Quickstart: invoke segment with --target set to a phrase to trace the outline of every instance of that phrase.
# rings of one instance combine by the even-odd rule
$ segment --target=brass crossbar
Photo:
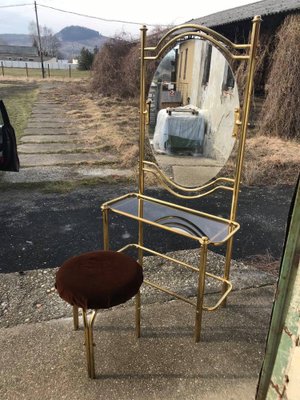
[[[181,266],[191,270],[195,272],[199,273],[199,268],[194,267],[182,261],[177,259],[158,252],[143,246],[139,245],[135,243],[132,243],[125,246],[118,250],[118,252],[122,252],[126,250],[131,247],[134,247],[150,253],[154,255],[168,260],[169,261],[179,264]],[[227,285],[227,289],[225,292],[214,306],[202,306],[203,310],[208,311],[214,311],[220,307],[231,291],[233,287],[230,281],[226,279],[206,271],[205,275],[210,278],[215,279]],[[155,288],[175,297],[192,305],[196,307],[196,304],[192,301],[174,292],[169,289],[149,281],[150,280],[144,280],[144,283]]]
[[[234,183],[234,179],[225,177],[219,177],[208,183],[198,187],[186,187],[178,184],[173,181],[161,172],[161,171],[155,163],[148,161],[144,161],[144,165],[154,168],[155,171],[148,169],[145,167],[143,167],[143,170],[155,174],[157,174],[164,180],[172,186],[179,190],[192,193],[193,192],[198,192],[202,191],[207,188],[209,188],[216,184],[217,182]],[[234,189],[233,188],[229,186],[225,189],[232,190]],[[206,192],[207,195],[211,192]]]

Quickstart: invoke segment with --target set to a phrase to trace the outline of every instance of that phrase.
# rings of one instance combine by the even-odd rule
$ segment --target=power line
[[[136,25],[142,26],[140,25],[145,25],[145,23],[129,21],[120,20],[101,18],[103,17],[98,17],[89,15],[61,9],[49,6],[44,5],[39,3],[37,3],[38,6],[46,8],[65,13],[71,14],[88,18],[95,19],[107,22],[122,23]],[[148,26],[150,26],[154,27],[158,25],[156,24],[146,24]],[[167,25],[159,25],[162,26],[169,26]]]
[[[28,5],[32,6],[34,4],[32,3],[25,3],[23,4],[4,5],[1,5],[0,8],[10,8],[15,7],[30,6]]]
[[[89,15],[61,9],[37,3],[38,6],[50,9],[64,13],[71,14],[75,15],[92,19],[94,19],[106,22],[121,23],[126,24],[137,25],[141,26],[142,25],[146,25],[150,27],[156,27],[158,24],[147,24],[144,22],[125,21],[125,20],[110,19],[94,16]],[[34,4],[32,3],[21,3],[23,4],[4,5],[0,6],[0,8],[10,8],[27,6],[31,6]],[[161,25],[159,24],[162,27],[167,27],[170,25]]]

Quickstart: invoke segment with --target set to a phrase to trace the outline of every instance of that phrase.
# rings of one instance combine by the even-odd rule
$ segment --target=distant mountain
[[[59,50],[62,55],[66,58],[74,58],[78,56],[83,46],[91,51],[93,51],[95,47],[100,48],[109,38],[100,34],[96,31],[91,29],[79,26],[69,26],[64,28],[55,35],[61,41],[61,46]]]
[[[95,47],[100,48],[110,38],[100,34],[96,31],[91,29],[79,26],[69,26],[64,28],[55,35],[61,43],[59,50],[60,58],[69,59],[76,58],[79,54],[83,46],[93,52]],[[18,46],[32,46],[32,39],[31,35],[27,34],[0,34],[0,44],[13,45]]]
[[[70,42],[79,41],[91,39],[99,39],[100,35],[97,31],[87,28],[79,26],[69,26],[64,28],[59,32],[55,35],[62,41],[68,41]]]

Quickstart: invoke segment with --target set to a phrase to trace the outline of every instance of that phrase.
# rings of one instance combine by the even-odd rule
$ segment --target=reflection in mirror
[[[239,107],[238,90],[232,71],[227,61],[221,52],[207,41],[196,39],[182,41],[166,54],[160,63],[155,73],[149,90],[150,112],[149,138],[158,165],[165,175],[178,184],[188,187],[200,186],[216,176],[227,160],[232,150],[235,139],[232,134],[235,120],[234,110]]]

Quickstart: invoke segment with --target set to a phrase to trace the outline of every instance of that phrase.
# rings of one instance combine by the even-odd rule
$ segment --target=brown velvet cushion
[[[65,261],[56,274],[56,287],[60,297],[72,305],[76,305],[84,309],[99,309],[108,308],[125,302],[134,296],[138,291],[143,281],[143,276],[142,267],[131,257],[125,254],[111,251],[95,251],[76,256]]]

